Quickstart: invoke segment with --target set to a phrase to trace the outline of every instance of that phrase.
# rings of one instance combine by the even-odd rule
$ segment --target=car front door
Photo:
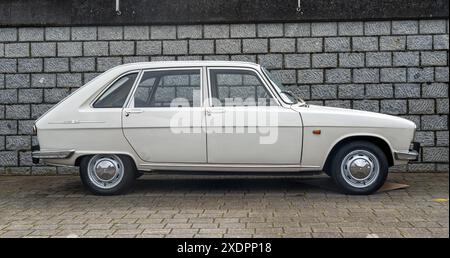
[[[202,68],[197,66],[192,68],[158,69],[143,71],[127,106],[123,111],[122,118],[124,135],[133,148],[142,160],[149,163],[206,163],[206,134],[204,130],[204,121],[205,111],[202,105]]]
[[[210,99],[209,104],[206,110],[207,150],[208,163],[219,164],[245,164],[300,165],[302,145],[302,125],[300,114],[288,107],[282,106],[274,96],[274,92],[266,85],[264,80],[258,71],[249,68],[209,67],[208,72],[209,91]]]

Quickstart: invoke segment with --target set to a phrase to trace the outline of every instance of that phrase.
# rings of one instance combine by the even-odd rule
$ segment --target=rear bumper
[[[38,164],[40,159],[64,159],[69,158],[73,155],[75,151],[73,150],[45,150],[41,151],[39,145],[32,147],[32,160],[34,164]]]
[[[419,160],[418,159],[420,148],[420,143],[416,142],[414,142],[413,141],[412,146],[409,151],[405,152],[395,152],[394,155],[395,159],[398,160],[415,161]]]

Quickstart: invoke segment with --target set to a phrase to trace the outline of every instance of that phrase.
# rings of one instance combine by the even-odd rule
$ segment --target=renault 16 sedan
[[[145,172],[174,171],[189,173],[195,171],[212,174],[240,173],[275,174],[325,171],[344,192],[350,194],[370,194],[378,190],[385,182],[389,167],[406,163],[418,158],[419,144],[413,142],[416,126],[413,122],[399,117],[370,112],[308,104],[291,91],[281,84],[269,71],[257,64],[245,62],[215,61],[172,61],[167,62],[146,62],[120,65],[105,72],[83,86],[49,110],[37,120],[34,127],[39,144],[33,147],[32,157],[34,162],[66,166],[79,166],[82,183],[94,194],[107,195],[124,193],[132,187],[134,181]]]

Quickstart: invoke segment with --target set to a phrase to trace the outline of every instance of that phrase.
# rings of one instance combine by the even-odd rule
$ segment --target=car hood
[[[394,116],[372,112],[348,109],[332,107],[327,107],[314,105],[300,106],[294,105],[290,107],[301,114],[304,126],[324,126],[347,127],[365,127],[388,128],[400,128],[415,129],[416,125],[412,121],[402,118]]]

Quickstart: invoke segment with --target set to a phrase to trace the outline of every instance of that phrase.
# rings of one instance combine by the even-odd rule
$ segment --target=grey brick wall
[[[32,134],[32,126],[35,119],[67,95],[102,72],[119,64],[140,61],[175,60],[237,60],[257,62],[264,65],[280,77],[283,82],[310,103],[380,112],[405,117],[415,122],[419,128],[415,139],[423,144],[420,161],[407,166],[395,167],[393,171],[437,171],[448,172],[449,148],[449,132],[448,128],[449,100],[448,88],[449,76],[448,64],[449,30],[448,20],[405,20],[395,21],[245,24],[153,26],[44,27],[38,28],[0,28],[0,174],[71,174],[75,169],[38,166],[31,165],[30,146],[37,141]]]

